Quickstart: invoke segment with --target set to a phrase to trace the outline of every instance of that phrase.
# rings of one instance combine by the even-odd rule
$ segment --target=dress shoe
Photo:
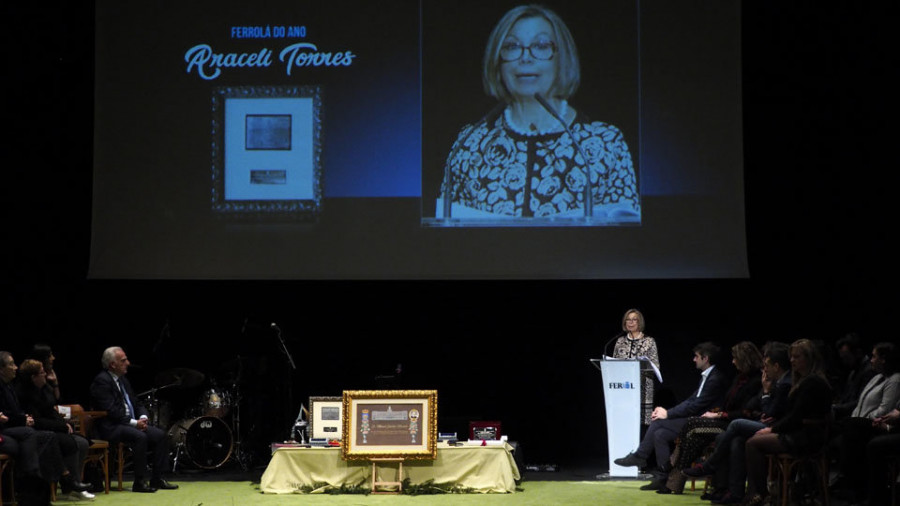
[[[179,488],[178,484],[173,484],[169,482],[164,479],[155,479],[150,482],[151,487],[155,488],[159,490],[174,490]]]
[[[672,494],[674,490],[669,489],[666,485],[663,485],[662,487],[656,490],[657,495],[658,494]]]
[[[716,501],[721,499],[728,492],[722,490],[714,491],[712,492],[708,492],[701,495],[700,499],[706,501]]]
[[[78,492],[74,492],[74,491],[68,494],[68,499],[71,501],[91,501],[95,499],[95,495],[86,491]]]
[[[689,478],[702,478],[714,475],[715,473],[714,469],[701,464],[701,465],[685,469],[680,472]]]
[[[63,493],[67,495],[71,492],[80,492],[90,490],[93,486],[89,483],[85,483],[75,480],[74,476],[70,473],[61,477],[60,482]]]
[[[640,457],[633,453],[629,453],[627,456],[614,460],[614,464],[624,467],[646,467],[646,459]]]
[[[133,492],[146,493],[153,493],[157,491],[157,489],[151,486],[149,483],[142,480],[134,482],[132,489]]]
[[[643,490],[647,491],[652,490],[657,491],[665,487],[666,480],[664,479],[655,479],[649,483],[646,484],[640,487],[640,490]]]

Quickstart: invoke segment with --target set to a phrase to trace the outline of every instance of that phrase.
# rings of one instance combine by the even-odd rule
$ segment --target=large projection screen
[[[744,219],[739,0],[623,0],[543,2],[570,31],[578,52],[581,84],[564,106],[579,114],[570,127],[587,133],[576,147],[561,130],[549,143],[510,136],[518,157],[545,157],[525,179],[538,212],[524,211],[443,215],[441,186],[456,142],[466,125],[497,120],[495,132],[508,132],[503,105],[486,93],[482,82],[485,48],[494,26],[517,2],[413,0],[274,1],[251,4],[230,1],[160,2],[152,10],[138,4],[99,2],[96,7],[94,185],[90,277],[104,279],[550,279],[727,278],[748,276]],[[488,164],[482,164],[479,183],[492,207],[499,199]],[[576,190],[583,154],[590,159],[595,191]],[[550,171],[567,159],[577,168],[556,178]],[[476,145],[487,159],[502,143]]]

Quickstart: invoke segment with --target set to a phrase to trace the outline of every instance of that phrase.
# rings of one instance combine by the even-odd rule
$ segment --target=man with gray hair
[[[125,375],[130,364],[127,356],[122,348],[116,346],[105,349],[101,359],[104,370],[97,375],[91,384],[90,392],[94,408],[108,412],[106,416],[97,420],[97,428],[101,437],[113,443],[123,442],[133,450],[134,480],[132,492],[155,492],[159,489],[175,489],[179,486],[167,482],[162,476],[168,469],[168,439],[164,431],[149,424],[147,411],[139,401]],[[148,483],[148,453],[151,449],[154,453],[151,475]]]

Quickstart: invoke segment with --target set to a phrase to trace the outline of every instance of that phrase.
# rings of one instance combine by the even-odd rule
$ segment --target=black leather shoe
[[[81,492],[90,490],[93,486],[89,483],[85,483],[75,480],[72,474],[68,474],[61,477],[60,480],[61,487],[64,494],[68,494],[72,492]]]
[[[633,453],[629,453],[628,455],[622,458],[616,459],[614,461],[615,464],[624,467],[646,467],[646,459],[639,457]]]
[[[702,494],[700,498],[701,500],[708,501],[720,500],[728,491],[724,491],[720,490],[719,491],[715,491]]]
[[[151,487],[155,488],[159,490],[174,490],[179,488],[178,484],[173,484],[169,482],[164,479],[155,479],[150,482]]]
[[[157,491],[157,489],[153,487],[147,482],[141,480],[139,481],[135,481],[132,488],[132,492],[147,493],[153,493]]]
[[[647,491],[652,490],[657,491],[665,487],[666,481],[665,479],[655,479],[649,483],[644,485],[640,487],[640,490],[644,490]]]
[[[673,492],[672,490],[667,487],[668,486],[663,485],[662,487],[656,490],[657,495],[658,494],[672,494]]]

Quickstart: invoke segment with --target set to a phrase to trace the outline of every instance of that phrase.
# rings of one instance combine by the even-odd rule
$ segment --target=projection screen
[[[367,0],[236,2],[193,2],[160,1],[153,10],[137,4],[101,2],[96,5],[94,174],[90,277],[104,279],[542,279],[723,278],[748,276],[744,222],[741,109],[740,4],[737,0],[678,1],[656,0],[553,1],[542,3],[560,22],[519,41],[511,30],[490,53],[491,34],[506,13],[523,4],[505,1]],[[546,95],[559,122],[515,126],[516,94],[545,76],[536,70],[504,77],[504,68],[541,64],[555,84]],[[579,73],[578,87],[562,101],[552,91],[571,68],[574,53]],[[493,97],[485,89],[485,67],[513,100]],[[496,59],[500,51],[519,56],[513,63]],[[565,43],[560,26],[571,35],[574,51]]]

